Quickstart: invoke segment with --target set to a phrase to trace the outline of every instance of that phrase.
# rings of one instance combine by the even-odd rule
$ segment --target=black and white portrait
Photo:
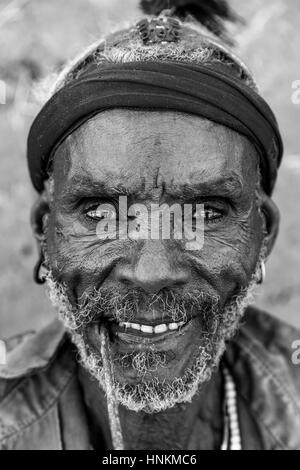
[[[299,32],[300,8],[298,1],[218,0],[70,0],[63,2],[44,0],[1,0],[0,5],[0,224],[1,228],[0,323],[0,450],[92,450],[102,453],[112,451],[167,451],[242,450],[300,450],[300,216],[300,146],[299,142],[300,104]]]

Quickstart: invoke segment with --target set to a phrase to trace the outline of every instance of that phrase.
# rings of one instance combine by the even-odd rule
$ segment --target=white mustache
[[[205,317],[210,317],[209,313],[216,315],[219,310],[219,297],[206,294],[202,292],[196,292],[189,294],[182,295],[169,291],[165,293],[155,294],[147,297],[139,291],[133,290],[124,294],[114,292],[110,289],[106,289],[82,296],[81,302],[75,310],[73,308],[74,318],[78,328],[82,328],[86,327],[90,324],[99,321],[107,321],[128,322],[141,319],[141,312],[150,311],[154,309],[160,317],[161,321],[168,319],[177,322],[181,321],[186,322],[196,315],[200,312]]]

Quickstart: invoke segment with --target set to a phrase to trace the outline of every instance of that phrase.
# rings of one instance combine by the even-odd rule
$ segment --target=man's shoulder
[[[60,346],[65,340],[65,331],[61,321],[55,320],[37,333],[33,331],[22,333],[6,340],[5,343],[7,352],[6,357],[6,363],[0,366],[0,380],[6,379],[8,380],[19,379],[23,377],[31,375],[31,373],[47,367],[55,355]]]
[[[300,449],[300,366],[295,359],[295,347],[300,339],[300,330],[273,316],[255,307],[249,307],[246,313],[244,322],[239,332],[229,345],[226,352],[226,356],[237,382],[238,392],[271,442],[275,449]]]
[[[246,309],[245,320],[243,323],[242,328],[258,337],[259,341],[263,343],[268,349],[271,344],[286,347],[287,343],[289,345],[291,339],[298,337],[299,340],[300,328],[293,325],[285,321],[284,316],[279,318],[255,306],[251,306]]]
[[[300,395],[300,350],[297,356],[297,349],[300,349],[300,329],[256,307],[252,306],[246,310],[245,320],[237,337],[236,341],[240,343],[242,348],[251,351],[251,356],[255,355],[258,358],[267,366],[271,367],[271,371],[274,375],[281,374],[285,370],[288,375],[290,383],[295,385],[298,395]]]
[[[8,380],[9,373],[7,373],[7,357],[10,357],[10,354],[19,346],[31,338],[36,334],[34,330],[29,330],[4,339],[3,341],[5,354],[5,362],[0,364],[0,403],[9,392],[10,389],[14,387],[15,381],[19,381],[17,377],[15,377],[15,380]]]
[[[26,435],[30,437],[29,447],[50,445],[54,447],[58,445],[56,434],[51,431],[56,421],[56,412],[55,407],[60,395],[74,376],[77,367],[71,350],[66,341],[63,327],[57,320],[36,334],[22,335],[7,341],[7,363],[0,367],[0,448],[15,448],[15,446],[22,446]]]

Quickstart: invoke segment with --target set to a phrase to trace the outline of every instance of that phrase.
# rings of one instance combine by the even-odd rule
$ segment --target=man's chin
[[[132,368],[128,371],[120,368],[114,368],[114,374],[116,381],[114,392],[118,401],[127,408],[134,411],[142,411],[148,413],[155,413],[167,410],[180,403],[190,402],[203,384],[209,381],[214,367],[216,365],[210,356],[206,353],[205,348],[198,348],[192,355],[188,354],[181,360],[176,358],[170,361],[168,366],[159,365],[153,370],[148,370],[143,374]]]

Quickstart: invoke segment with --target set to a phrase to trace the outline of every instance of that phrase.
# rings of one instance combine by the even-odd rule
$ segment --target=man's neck
[[[140,412],[131,411],[120,405],[119,409],[120,418],[125,448],[133,450],[142,449],[162,449],[166,450],[185,449],[199,450],[220,448],[222,435],[222,386],[220,374],[215,373],[211,380],[197,396],[193,399],[191,403],[179,404],[174,407],[162,412],[151,414]],[[80,366],[79,373],[79,380],[82,386],[84,399],[86,406],[92,444],[96,448],[112,448],[110,430],[107,409],[106,399],[96,380],[91,377],[89,373]]]

